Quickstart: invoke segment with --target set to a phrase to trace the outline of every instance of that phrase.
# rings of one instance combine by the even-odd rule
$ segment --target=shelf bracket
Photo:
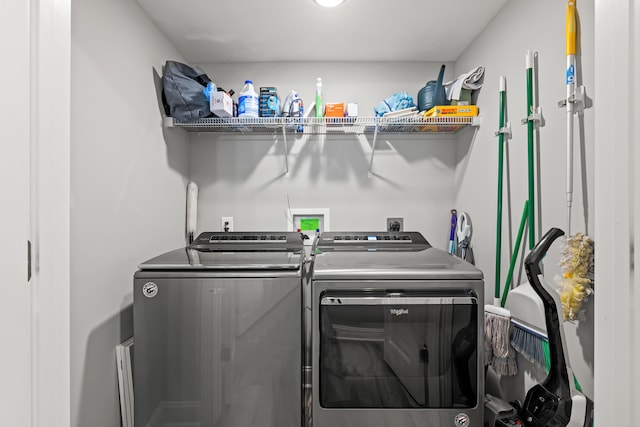
[[[375,150],[379,125],[379,121],[380,120],[376,119],[374,131],[374,133],[372,145],[372,149],[368,174],[368,178],[372,178],[373,174],[372,173],[372,167]]]
[[[168,128],[175,127],[174,124],[174,118],[172,117],[167,116],[163,116],[163,123],[164,127]]]
[[[284,126],[281,126],[282,130],[284,149],[285,169],[285,177],[289,177],[290,176],[289,172],[288,157],[288,147],[286,133],[286,126],[282,125]]]

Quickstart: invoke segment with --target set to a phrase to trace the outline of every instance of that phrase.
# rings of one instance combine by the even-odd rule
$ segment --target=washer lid
[[[279,232],[260,233],[256,232],[250,233],[229,232],[225,233],[207,232],[202,234],[188,247],[171,251],[153,258],[139,265],[140,270],[297,270],[301,268],[303,258],[303,249],[301,233]]]
[[[465,261],[446,252],[432,247],[421,234],[415,233],[339,233],[342,235],[361,236],[356,240],[351,239],[348,243],[337,242],[334,233],[322,233],[313,254],[313,280],[481,280],[484,276],[479,269]],[[406,235],[410,239],[402,238],[395,240],[361,240],[363,235],[385,236],[386,234],[395,235]]]

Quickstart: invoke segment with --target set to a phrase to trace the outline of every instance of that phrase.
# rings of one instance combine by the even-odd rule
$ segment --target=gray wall
[[[133,1],[125,0],[82,0],[73,2],[72,16],[71,173],[71,426],[120,426],[120,420],[114,346],[132,335],[132,276],[139,262],[160,252],[183,244],[185,189],[188,172],[187,136],[179,131],[163,131],[156,87],[165,59],[181,57]]]
[[[486,66],[485,82],[478,99],[483,121],[475,141],[470,148],[460,140],[457,146],[461,151],[457,154],[456,183],[456,207],[471,214],[474,227],[473,239],[477,264],[485,274],[487,299],[493,296],[495,272],[498,140],[494,135],[499,126],[499,76],[504,75],[507,80],[507,109],[513,135],[505,150],[505,179],[504,183],[501,279],[504,287],[512,244],[515,240],[527,191],[527,129],[519,121],[526,116],[526,86],[525,55],[527,50],[538,51],[538,97],[545,123],[539,132],[536,165],[536,235],[540,236],[552,226],[566,230],[566,110],[555,105],[567,95],[564,80],[566,65],[564,34],[566,3],[549,0],[530,2],[523,0],[511,0],[455,63],[456,74],[462,73],[478,65]],[[581,231],[593,237],[594,187],[594,108],[589,108],[580,121],[576,120],[574,134],[574,195],[571,233]],[[593,297],[587,305],[587,318],[578,323],[564,323],[570,357],[576,376],[587,394],[593,398]],[[579,22],[578,83],[585,85],[588,97],[594,95],[594,6],[588,2],[578,3]],[[545,281],[555,289],[555,278],[559,273],[560,244],[555,244],[545,259]],[[514,277],[515,284],[526,280],[520,258]]]

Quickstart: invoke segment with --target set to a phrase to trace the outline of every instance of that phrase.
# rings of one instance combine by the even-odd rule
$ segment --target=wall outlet
[[[386,222],[387,228],[386,226],[387,231],[394,232],[399,232],[403,231],[403,218],[401,217],[395,217],[393,218],[387,218]]]
[[[220,218],[221,222],[221,230],[227,232],[235,231],[234,230],[234,226],[233,217],[222,217]]]

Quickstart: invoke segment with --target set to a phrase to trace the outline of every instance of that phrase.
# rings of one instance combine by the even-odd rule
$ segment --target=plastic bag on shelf
[[[374,110],[376,116],[382,116],[386,113],[400,110],[408,108],[415,107],[414,98],[406,92],[402,91],[393,94],[389,97],[375,105]]]

